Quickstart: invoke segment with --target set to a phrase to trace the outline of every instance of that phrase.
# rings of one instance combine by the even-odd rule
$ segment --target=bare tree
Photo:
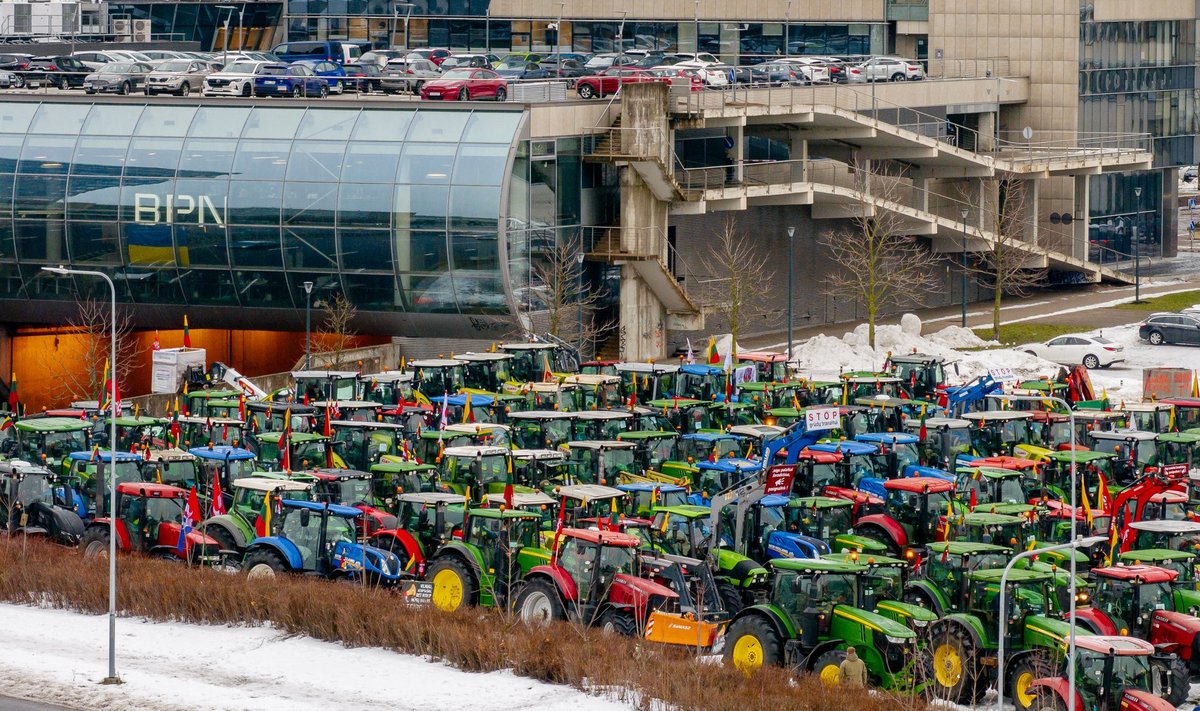
[[[63,337],[56,336],[53,354],[48,363],[57,383],[51,394],[57,402],[96,398],[103,399],[105,361],[109,359],[111,351],[111,327],[113,315],[109,304],[89,299],[77,302],[76,314],[70,318]],[[117,307],[116,320],[117,354],[133,353],[134,345],[131,315],[128,310]],[[117,384],[125,382],[136,364],[133,358],[119,357],[116,366]],[[63,338],[76,342],[78,348],[61,348]]]
[[[343,355],[353,344],[356,333],[352,328],[352,323],[358,311],[342,292],[337,292],[332,298],[317,303],[323,310],[324,318],[314,337],[314,350],[318,352],[329,368],[340,368],[343,364]]]
[[[993,294],[992,307],[992,339],[1000,339],[1000,316],[1001,300],[1004,295],[1022,296],[1032,287],[1044,283],[1045,269],[1028,267],[1029,256],[1024,246],[1026,242],[1026,226],[1027,186],[1025,180],[1002,178],[991,181],[990,190],[985,190],[985,200],[995,199],[995,207],[987,212],[994,238],[984,250],[978,253],[977,261],[969,270],[990,282]]]
[[[600,294],[590,289],[584,278],[584,247],[582,235],[576,234],[570,238],[560,241],[531,267],[532,282],[537,293],[537,303],[531,305],[531,310],[543,312],[541,319],[545,332],[565,342],[578,344],[581,351],[594,350],[594,344],[604,336],[610,327],[598,325],[594,316],[595,309],[601,298]]]
[[[716,233],[717,242],[709,251],[709,262],[713,270],[710,275],[704,297],[708,307],[723,318],[728,325],[734,349],[744,324],[752,319],[762,317],[768,313],[767,304],[768,285],[774,274],[767,266],[769,257],[759,249],[758,244],[741,230],[733,217],[726,217]]]
[[[938,286],[933,269],[937,260],[934,254],[908,233],[903,216],[898,212],[868,203],[863,205],[863,213],[850,218],[848,227],[832,230],[821,237],[820,241],[831,253],[833,263],[841,266],[826,276],[827,291],[834,296],[863,303],[865,309],[869,343],[874,349],[877,319],[884,308],[910,301],[920,302],[925,293]],[[900,203],[899,194],[904,185],[900,176],[860,169],[855,172],[855,189],[864,194],[872,194],[877,204]]]

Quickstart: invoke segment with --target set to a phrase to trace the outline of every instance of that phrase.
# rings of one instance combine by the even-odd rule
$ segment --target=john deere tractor
[[[482,606],[503,605],[511,601],[525,572],[550,560],[550,552],[544,548],[540,533],[542,515],[531,511],[511,510],[500,508],[470,508],[461,524],[430,557],[425,569],[425,578],[433,583],[433,605],[448,612],[466,606]]]
[[[827,684],[836,686],[846,647],[853,646],[866,665],[872,684],[891,690],[916,691],[914,670],[920,667],[917,635],[902,623],[859,607],[861,576],[868,571],[866,567],[848,563],[817,559],[813,560],[773,560],[774,581],[768,602],[743,609],[734,619],[726,636],[724,654],[726,662],[746,672],[752,672],[766,665],[776,665],[817,674]]]

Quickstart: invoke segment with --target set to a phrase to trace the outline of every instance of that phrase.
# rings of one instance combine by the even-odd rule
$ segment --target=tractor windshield
[[[1142,520],[1157,520],[1188,521],[1192,520],[1186,501],[1173,502],[1159,501],[1152,501],[1145,504],[1143,509]]]
[[[332,515],[328,517],[326,525],[326,539],[327,543],[336,543],[341,541],[354,543],[356,540],[356,534],[353,520],[350,518]]]
[[[571,439],[571,421],[567,419],[522,419],[513,420],[512,438],[520,447],[533,449],[550,448],[555,448]]]
[[[789,506],[784,509],[787,531],[817,538],[831,543],[834,538],[851,530],[852,526],[851,519],[852,506],[839,506],[820,508],[813,506]]]
[[[606,545],[601,547],[601,553],[599,562],[601,575],[610,580],[612,576],[619,573],[636,574],[636,548]]]
[[[902,567],[896,566],[878,566],[871,569],[870,574],[864,576],[862,583],[862,601],[859,606],[869,610],[874,609],[876,600],[900,600],[903,594],[904,578]]]
[[[1044,615],[1049,612],[1049,598],[1044,583],[1028,582],[1011,584],[1007,597],[1010,607],[1010,619],[1019,619],[1027,615]]]
[[[665,437],[661,438],[654,438],[646,441],[645,446],[645,454],[648,466],[652,468],[660,466],[664,462],[678,459],[677,439],[673,437]]]
[[[185,499],[181,498],[143,498],[130,496],[123,502],[122,509],[126,508],[124,503],[129,502],[132,510],[138,501],[144,502],[144,510],[147,523],[182,522]],[[197,520],[194,524],[199,525]]]
[[[632,449],[611,449],[603,452],[603,458],[604,476],[616,478],[621,472],[635,472],[637,469],[635,461],[635,451]]]
[[[31,461],[37,461],[39,453],[45,453],[48,460],[57,460],[67,456],[70,452],[87,450],[87,433],[85,429],[60,432],[45,432],[40,436],[28,437],[22,434],[21,440],[23,456]]]
[[[821,574],[813,576],[799,574],[793,571],[776,570],[776,603],[798,620],[806,609],[813,608],[829,614],[835,605],[856,605],[858,596],[857,575],[849,573],[843,574]]]
[[[660,511],[654,518],[650,529],[655,532],[655,540],[667,554],[690,556],[704,548],[710,534],[710,528],[699,519],[693,519]]]
[[[812,474],[813,494],[819,494],[826,486],[842,486],[841,473],[841,463],[820,463],[814,462],[812,466]]]
[[[48,504],[53,504],[53,491],[49,481],[45,475],[28,473],[19,479],[15,500],[26,507],[38,502]]]
[[[196,484],[196,467],[195,460],[185,460],[158,461],[150,463],[150,468],[146,472],[146,478],[156,480],[160,476],[162,483],[174,485],[186,489]],[[211,485],[212,471],[209,471],[207,477],[209,486]]]
[[[981,503],[1026,503],[1026,496],[1019,476],[1009,476],[995,479],[993,485],[984,490],[989,495]]]

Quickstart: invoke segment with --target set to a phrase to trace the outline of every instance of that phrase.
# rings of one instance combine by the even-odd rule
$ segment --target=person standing
[[[864,662],[857,656],[855,648],[851,646],[846,649],[847,656],[841,663],[839,667],[839,682],[842,686],[860,688],[867,686],[867,671]]]

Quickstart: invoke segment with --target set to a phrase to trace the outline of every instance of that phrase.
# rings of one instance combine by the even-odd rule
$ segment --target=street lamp
[[[391,37],[391,41],[394,42],[395,38],[396,21],[399,15],[398,10],[402,7],[409,9],[404,17],[404,49],[408,50],[410,47],[408,31],[410,18],[414,3],[404,2],[393,2],[393,20]]]
[[[1134,189],[1137,210],[1135,214],[1133,229],[1133,241],[1135,264],[1135,298],[1134,303],[1141,303],[1140,296],[1140,236],[1139,223],[1141,215],[1141,203],[1142,187],[1137,185]]]
[[[576,255],[577,271],[576,277],[577,299],[577,349],[581,356],[583,347],[582,338],[583,302],[584,297],[583,288],[583,271],[584,253],[581,245],[580,252]]]
[[[1070,647],[1067,660],[1069,678],[1068,683],[1069,690],[1067,708],[1075,708],[1075,639],[1074,558],[1074,551],[1080,548],[1085,548],[1107,541],[1107,536],[1092,536],[1087,538],[1073,539],[1069,542],[1021,552],[1012,558],[1004,569],[1001,577],[999,597],[1000,623],[997,653],[997,667],[998,671],[997,684],[998,695],[997,702],[997,711],[1003,711],[1004,685],[1004,643],[1007,632],[1008,613],[1006,607],[1006,587],[1008,575],[1018,561],[1046,552],[1070,549],[1072,561]]]
[[[111,405],[109,416],[110,434],[110,459],[108,475],[110,508],[116,504],[116,485],[115,466],[117,459],[117,378],[116,291],[114,281],[104,272],[89,270],[70,269],[60,265],[56,267],[42,267],[42,270],[59,276],[75,275],[101,277],[107,284],[111,293],[111,307],[110,330],[111,346],[110,363],[111,363],[109,396]],[[116,610],[116,547],[117,539],[116,522],[117,518],[114,512],[109,511],[109,629],[108,652],[108,676],[100,683],[107,684],[117,684],[121,683],[117,676],[115,662]]]
[[[1071,544],[1040,549],[1044,551],[1065,547],[1077,548],[1083,545],[1082,541],[1091,541],[1097,538],[1102,541],[1108,539],[1102,536],[1083,539],[1077,539],[1077,498],[1076,429],[1075,412],[1066,400],[1053,396],[1036,396],[995,393],[987,396],[992,399],[1001,401],[1044,402],[1052,402],[1063,406],[1068,414],[1070,426],[1070,450],[1072,454],[1070,464],[1071,491],[1070,496],[1070,536]],[[1070,605],[1068,618],[1070,625],[1068,637],[1068,683],[1070,690],[1067,708],[1073,709],[1075,702],[1075,669],[1074,665],[1076,645],[1076,560],[1073,553],[1070,557],[1070,574],[1069,589]],[[1001,639],[998,657],[999,673],[998,694],[1003,698],[1003,639]],[[1003,607],[1004,577],[1001,583],[1001,638],[1003,637],[1007,617]],[[1018,555],[1013,562],[1023,556]]]
[[[967,241],[967,220],[969,212],[968,208],[964,206],[960,211],[963,226],[962,243],[962,248],[960,256],[960,266],[961,270],[960,279],[961,303],[961,327],[967,328],[967,277],[966,273],[967,265],[966,259]]]
[[[229,27],[231,20],[233,10],[238,9],[232,5],[216,5],[215,7],[219,9],[227,9],[229,12],[224,23],[223,36],[223,42],[222,65],[227,66],[228,64],[227,57],[229,45]]]
[[[310,370],[311,346],[311,296],[313,285],[313,281],[306,281],[302,283],[306,294],[306,337],[305,360],[305,370]]]
[[[793,356],[793,303],[794,299],[793,276],[793,265],[794,261],[793,252],[794,235],[795,231],[794,226],[787,226],[788,244],[788,298],[787,321],[787,357],[790,364]]]

